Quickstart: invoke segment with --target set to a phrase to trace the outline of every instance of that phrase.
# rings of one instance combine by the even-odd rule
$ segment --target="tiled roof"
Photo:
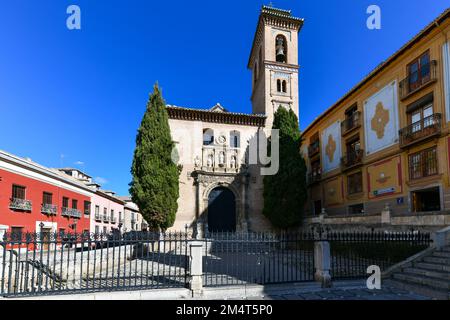
[[[261,127],[265,125],[266,115],[256,114],[234,113],[225,111],[221,112],[211,110],[203,109],[197,109],[181,107],[169,105],[168,104],[167,109],[170,119],[183,120],[199,121],[216,123],[235,124],[240,125],[261,126]]]

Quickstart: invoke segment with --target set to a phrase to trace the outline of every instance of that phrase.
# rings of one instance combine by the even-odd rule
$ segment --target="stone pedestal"
[[[190,276],[189,283],[189,288],[192,292],[193,297],[201,296],[203,293],[203,272],[202,268],[203,264],[202,262],[203,254],[203,241],[195,241],[190,243],[189,248],[190,255],[189,258],[189,272]]]
[[[390,225],[391,223],[391,211],[389,205],[387,204],[381,213],[381,221],[382,225]]]
[[[320,241],[316,242],[315,241],[314,250],[315,275],[315,280],[321,283],[323,288],[331,288],[332,284],[330,272],[331,266],[331,261],[330,246],[329,242],[325,241]]]

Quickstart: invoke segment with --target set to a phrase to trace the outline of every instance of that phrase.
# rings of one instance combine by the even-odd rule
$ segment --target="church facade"
[[[231,113],[219,104],[208,110],[187,108],[170,105],[167,106],[172,137],[176,145],[177,162],[181,165],[179,206],[173,230],[182,230],[187,226],[200,232],[229,231],[260,231],[270,229],[270,224],[263,215],[263,179],[259,164],[251,162],[251,147],[258,143],[258,136],[263,132],[267,137],[271,132],[274,114],[279,107],[291,109],[299,116],[298,76],[299,72],[298,57],[298,34],[303,24],[303,19],[295,17],[289,11],[263,6],[260,14],[247,67],[252,71],[252,114]]]

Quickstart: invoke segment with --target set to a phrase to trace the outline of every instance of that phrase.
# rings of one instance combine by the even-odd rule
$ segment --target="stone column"
[[[194,241],[189,244],[190,248],[189,253],[190,251],[189,262],[189,273],[190,277],[189,282],[189,289],[191,290],[193,297],[200,296],[203,294],[203,272],[202,268],[203,248],[203,241]]]
[[[330,246],[329,242],[325,241],[317,241],[314,245],[314,253],[315,275],[315,280],[321,283],[323,288],[331,288],[332,284],[330,272],[331,266],[331,261]]]

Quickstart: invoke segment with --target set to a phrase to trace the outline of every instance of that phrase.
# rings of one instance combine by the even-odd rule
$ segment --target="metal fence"
[[[140,289],[186,287],[187,245],[188,236],[184,233],[137,233],[123,236],[110,236],[78,234],[74,235],[48,234],[32,234],[8,235],[0,244],[0,296],[10,296],[52,294],[75,292],[106,291]]]
[[[312,235],[299,233],[293,234],[249,233],[210,233],[204,241],[204,250],[203,265],[204,277],[203,284],[208,287],[215,286],[224,286],[248,284],[267,284],[314,281],[314,255],[313,251],[314,245]]]
[[[6,235],[0,245],[0,296],[17,296],[102,291],[171,288],[183,288],[189,286],[189,244],[193,241],[203,243],[203,286],[208,287],[254,284],[270,284],[314,281],[315,271],[314,243],[318,241],[330,242],[331,279],[367,278],[367,267],[377,265],[383,270],[427,248],[431,241],[430,234],[411,232],[406,233],[372,232],[342,232],[280,233],[208,233],[204,239],[194,239],[187,232],[169,233],[136,232],[123,235],[105,235],[79,234],[74,235],[52,234],[32,234]]]
[[[320,237],[330,243],[331,257],[331,275],[332,279],[354,279],[367,277],[367,267],[374,265],[379,266],[382,271],[426,249],[432,241],[430,233],[410,232],[331,232]]]

